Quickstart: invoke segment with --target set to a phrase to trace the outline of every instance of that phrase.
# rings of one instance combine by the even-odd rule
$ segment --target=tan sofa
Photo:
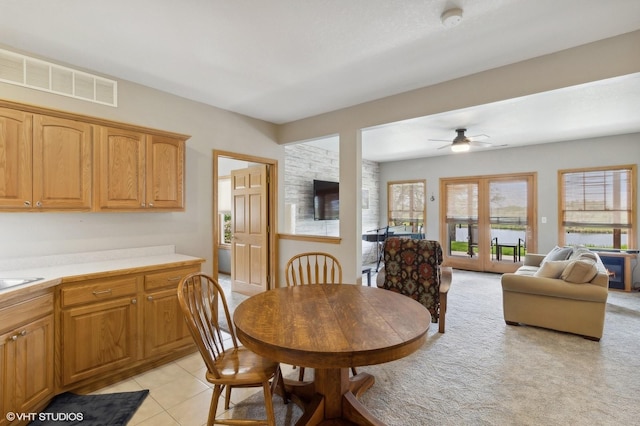
[[[606,303],[608,295],[608,275],[605,267],[597,254],[583,248],[569,249],[566,259],[552,259],[553,251],[548,254],[526,254],[523,265],[514,273],[503,274],[502,280],[504,319],[508,325],[526,324],[580,335],[591,340],[599,341],[603,334]]]

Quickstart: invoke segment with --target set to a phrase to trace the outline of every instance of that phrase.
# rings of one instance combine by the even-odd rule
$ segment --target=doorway
[[[515,271],[522,263],[525,253],[536,249],[536,173],[531,173],[441,179],[441,192],[443,199],[441,206],[441,215],[444,219],[441,225],[441,239],[444,243],[445,258],[449,266],[461,269],[501,273]]]
[[[223,191],[215,190],[213,198],[213,275],[217,280],[221,259],[228,255],[232,290],[247,295],[252,295],[272,288],[277,281],[277,184],[277,160],[213,149],[213,188],[219,188],[220,181],[229,181],[229,211],[221,211],[220,206],[227,202],[218,198]],[[225,224],[230,227],[225,238]]]

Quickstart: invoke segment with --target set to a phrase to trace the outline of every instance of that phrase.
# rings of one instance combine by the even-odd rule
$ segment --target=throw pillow
[[[545,257],[541,263],[541,264],[548,261],[553,261],[564,260],[568,259],[571,254],[573,250],[572,247],[563,247],[555,246]]]
[[[589,283],[597,274],[597,267],[595,261],[588,259],[578,259],[576,260],[571,260],[562,273],[560,278],[567,282],[574,283]]]
[[[588,257],[594,259],[592,260],[596,260],[596,254],[591,251],[587,248],[583,246],[577,246],[573,248],[573,252],[570,256],[569,259],[578,259],[582,257]]]
[[[568,260],[560,260],[558,261],[548,261],[543,263],[540,267],[534,274],[535,277],[554,278],[559,278],[565,269],[569,262]]]
[[[579,254],[578,259],[590,259],[594,261],[595,263],[597,260],[597,256],[595,253],[588,251],[587,252],[583,252]]]

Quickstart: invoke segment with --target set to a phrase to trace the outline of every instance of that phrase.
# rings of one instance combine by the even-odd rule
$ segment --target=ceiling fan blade
[[[438,148],[437,149],[439,150],[447,148],[448,148],[452,145],[449,143],[447,144],[442,146]]]
[[[477,134],[479,135],[469,136],[468,137],[468,138],[473,140],[478,139],[486,139],[490,138],[490,136],[485,134]]]
[[[483,147],[491,146],[492,144],[488,142],[484,142],[475,140],[471,140],[470,143],[470,145],[474,146],[478,146]]]
[[[452,140],[448,140],[432,139],[428,139],[428,141],[437,142],[446,142],[450,143],[451,141]]]

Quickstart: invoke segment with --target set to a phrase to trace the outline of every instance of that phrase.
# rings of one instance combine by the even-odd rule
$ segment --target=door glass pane
[[[478,183],[451,183],[446,185],[446,201],[447,245],[448,254],[452,256],[461,256],[472,257],[477,256],[478,250]]]
[[[489,181],[489,202],[492,254],[494,260],[513,261],[520,261],[526,250],[526,234],[528,222],[527,212],[528,188],[527,180]]]

